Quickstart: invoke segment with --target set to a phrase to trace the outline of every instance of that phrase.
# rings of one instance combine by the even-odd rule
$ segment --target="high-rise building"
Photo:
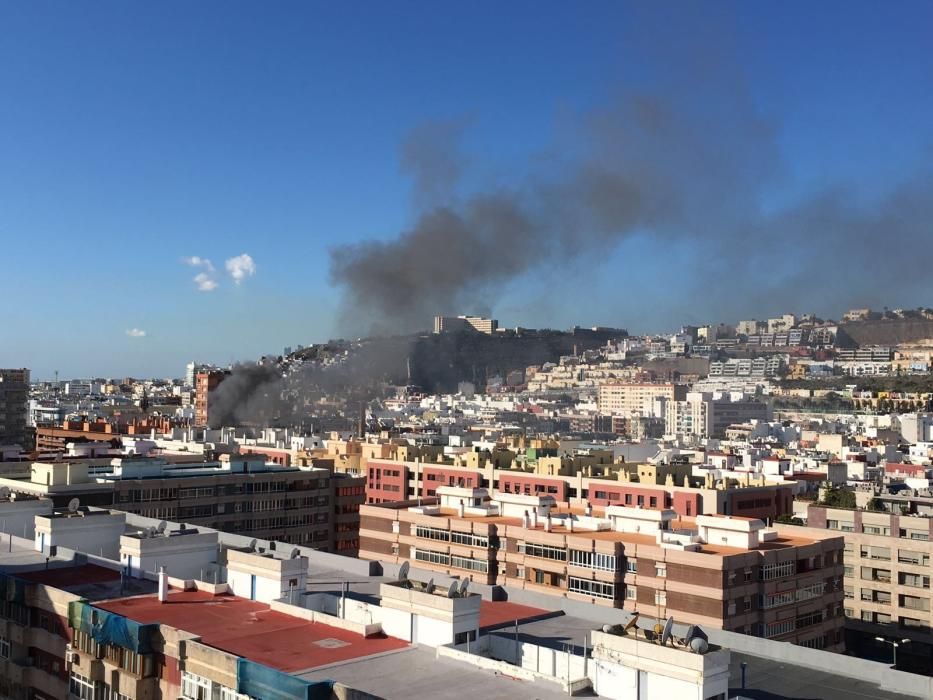
[[[195,376],[195,420],[197,425],[204,426],[209,425],[209,419],[211,399],[211,394],[226,377],[228,373],[221,370],[211,370],[209,371],[198,372]]]
[[[686,387],[682,385],[669,384],[635,383],[606,383],[599,386],[598,405],[599,414],[621,416],[627,418],[652,415],[655,399],[661,399],[668,401],[683,400],[686,396]],[[663,412],[659,415],[663,417]]]
[[[483,318],[485,317],[461,315],[456,317],[448,316],[436,316],[434,320],[434,333],[453,332],[471,330],[485,334],[490,335],[496,332],[498,328],[498,321],[494,319]]]
[[[26,448],[27,438],[26,430],[27,424],[30,374],[29,369],[0,369],[0,445],[19,445]]]

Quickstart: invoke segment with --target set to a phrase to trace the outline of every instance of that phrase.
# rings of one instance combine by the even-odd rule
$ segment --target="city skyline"
[[[7,6],[0,13],[10,36],[1,49],[0,85],[12,98],[0,113],[0,146],[6,157],[0,172],[0,222],[7,265],[0,291],[12,300],[0,366],[30,366],[38,379],[60,376],[175,375],[193,357],[222,364],[346,334],[347,311],[365,312],[334,271],[332,252],[346,244],[377,242],[390,248],[426,208],[451,197],[457,205],[479,194],[521,187],[586,148],[587,124],[639,89],[683,77],[683,56],[716,37],[714,88],[734,87],[764,128],[761,183],[748,194],[768,213],[839,190],[847,204],[873,205],[907,182],[907,198],[927,183],[915,177],[929,148],[933,109],[927,86],[933,66],[922,31],[930,6],[918,3],[909,11],[852,5],[788,5],[779,14],[761,6],[722,5],[700,17],[665,17],[635,5],[595,4],[586,15],[557,7],[544,14],[521,4],[495,14],[491,5],[431,13],[430,7],[370,8],[366,16],[341,7],[282,5],[272,10],[207,4],[150,8],[102,4],[91,8]],[[846,268],[846,285],[824,282],[844,276],[821,257],[827,251],[798,235],[749,234],[747,251],[696,235],[633,230],[558,263],[549,255],[466,290],[471,303],[430,312],[491,314],[507,326],[615,325],[643,332],[674,330],[682,323],[726,321],[793,310],[837,317],[848,307],[926,305],[920,277],[891,268],[916,264],[910,256],[862,256]],[[645,46],[650,38],[688,45],[684,54]],[[861,250],[873,228],[854,227],[850,247]],[[683,177],[696,179],[698,166],[683,160]],[[747,166],[727,153],[712,164]],[[707,121],[720,109],[712,98],[701,115]]]

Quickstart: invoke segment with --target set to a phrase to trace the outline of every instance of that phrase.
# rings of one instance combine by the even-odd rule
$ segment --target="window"
[[[573,592],[611,600],[615,599],[615,588],[614,584],[575,577],[572,576],[568,578],[568,590]]]
[[[818,624],[823,621],[823,612],[822,610],[816,611],[809,614],[798,617],[795,623],[796,629],[800,629]]]
[[[925,566],[929,565],[929,555],[923,552],[908,550],[898,550],[898,562],[901,563]]]
[[[666,601],[666,591],[655,591],[655,605],[666,606],[667,602]]]
[[[889,536],[890,534],[890,528],[888,527],[867,525],[863,525],[862,530],[864,534],[880,535]]]
[[[451,543],[472,547],[483,548],[489,548],[489,540],[487,536],[476,535],[471,533],[455,532],[450,532],[450,539]]]
[[[902,572],[900,572],[898,577],[900,585],[928,589],[930,588],[930,577],[926,575],[913,574]]]
[[[633,559],[627,559],[625,563],[625,571],[628,573],[637,573],[637,560]]]
[[[753,572],[751,568],[746,568],[744,571],[744,581],[749,583],[752,579]]]
[[[796,598],[797,602],[802,602],[821,597],[824,594],[826,586],[824,582],[820,582],[799,588],[796,592]]]
[[[69,690],[72,695],[83,700],[96,700],[95,684],[85,677],[79,674],[72,672],[69,681]]]
[[[11,648],[10,643],[8,639],[4,637],[0,637],[0,658],[10,658]]]
[[[414,558],[419,561],[422,561],[434,564],[444,565],[446,566],[450,564],[450,558],[448,554],[428,550],[416,549],[414,551]]]
[[[625,586],[625,598],[628,600],[637,600],[637,590],[635,586]]]
[[[567,553],[565,549],[560,548],[548,545],[524,542],[518,542],[518,551],[528,556],[548,559],[560,561],[566,561],[567,557]]]
[[[793,561],[786,562],[766,564],[761,567],[760,572],[760,576],[762,580],[773,580],[778,578],[782,578],[794,575],[796,572],[796,563]]]
[[[766,625],[765,634],[766,637],[771,638],[792,632],[795,630],[795,621],[791,619],[792,620],[784,620],[772,623]]]
[[[469,558],[455,555],[451,555],[450,560],[450,565],[458,568],[478,571],[484,573],[488,572],[488,561],[484,560]]]
[[[823,635],[809,639],[800,641],[798,645],[805,647],[815,649],[821,649],[825,648],[826,644],[826,636],[824,635]]]
[[[431,527],[420,526],[416,526],[416,537],[435,540],[438,541],[450,541],[450,533],[449,531]]]
[[[927,531],[909,530],[902,528],[899,531],[899,537],[914,540],[920,540],[925,541],[929,540],[929,532]]]
[[[212,696],[212,682],[208,679],[186,671],[182,671],[182,693],[185,698],[189,698],[193,700],[211,700]]]
[[[788,591],[775,594],[761,596],[761,608],[765,610],[790,604],[795,601],[795,596],[793,591]]]
[[[616,559],[614,555],[587,551],[585,550],[570,550],[570,563],[575,566],[597,570],[608,571],[616,571]]]
[[[666,577],[667,571],[666,564],[662,563],[655,563],[655,573],[657,577]]]
[[[743,599],[743,612],[747,612],[751,611],[752,607],[752,603],[751,599],[747,597]]]

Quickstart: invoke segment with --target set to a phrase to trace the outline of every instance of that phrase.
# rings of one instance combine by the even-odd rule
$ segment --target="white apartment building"
[[[610,415],[631,418],[637,415],[642,416],[653,415],[655,401],[659,399],[670,401],[683,400],[686,396],[686,387],[682,385],[668,384],[634,383],[606,383],[599,386],[598,410],[601,415]]]

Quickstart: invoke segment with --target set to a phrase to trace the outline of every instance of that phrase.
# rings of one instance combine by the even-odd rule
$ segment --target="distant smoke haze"
[[[671,278],[688,276],[701,295],[694,312],[714,314],[710,322],[786,309],[823,311],[925,294],[926,261],[921,253],[933,238],[933,180],[928,173],[904,173],[903,181],[868,205],[842,184],[776,211],[763,211],[762,203],[786,173],[778,144],[779,128],[754,105],[722,18],[693,17],[691,31],[670,32],[667,21],[646,15],[619,61],[647,67],[643,78],[621,87],[612,103],[577,118],[527,176],[513,185],[457,194],[465,166],[460,147],[465,122],[432,122],[415,129],[401,148],[402,172],[413,178],[415,219],[393,239],[337,247],[331,251],[330,280],[342,291],[340,317],[344,333],[376,334],[428,329],[433,315],[495,309],[504,286],[528,275],[561,275],[565,263],[584,257],[605,256],[634,234],[653,237],[662,256],[666,246],[689,241],[702,242],[703,257],[685,269],[670,269]],[[651,307],[650,290],[644,290],[637,305]],[[624,270],[597,269],[595,274],[624,274]],[[625,324],[624,307],[610,322]]]

